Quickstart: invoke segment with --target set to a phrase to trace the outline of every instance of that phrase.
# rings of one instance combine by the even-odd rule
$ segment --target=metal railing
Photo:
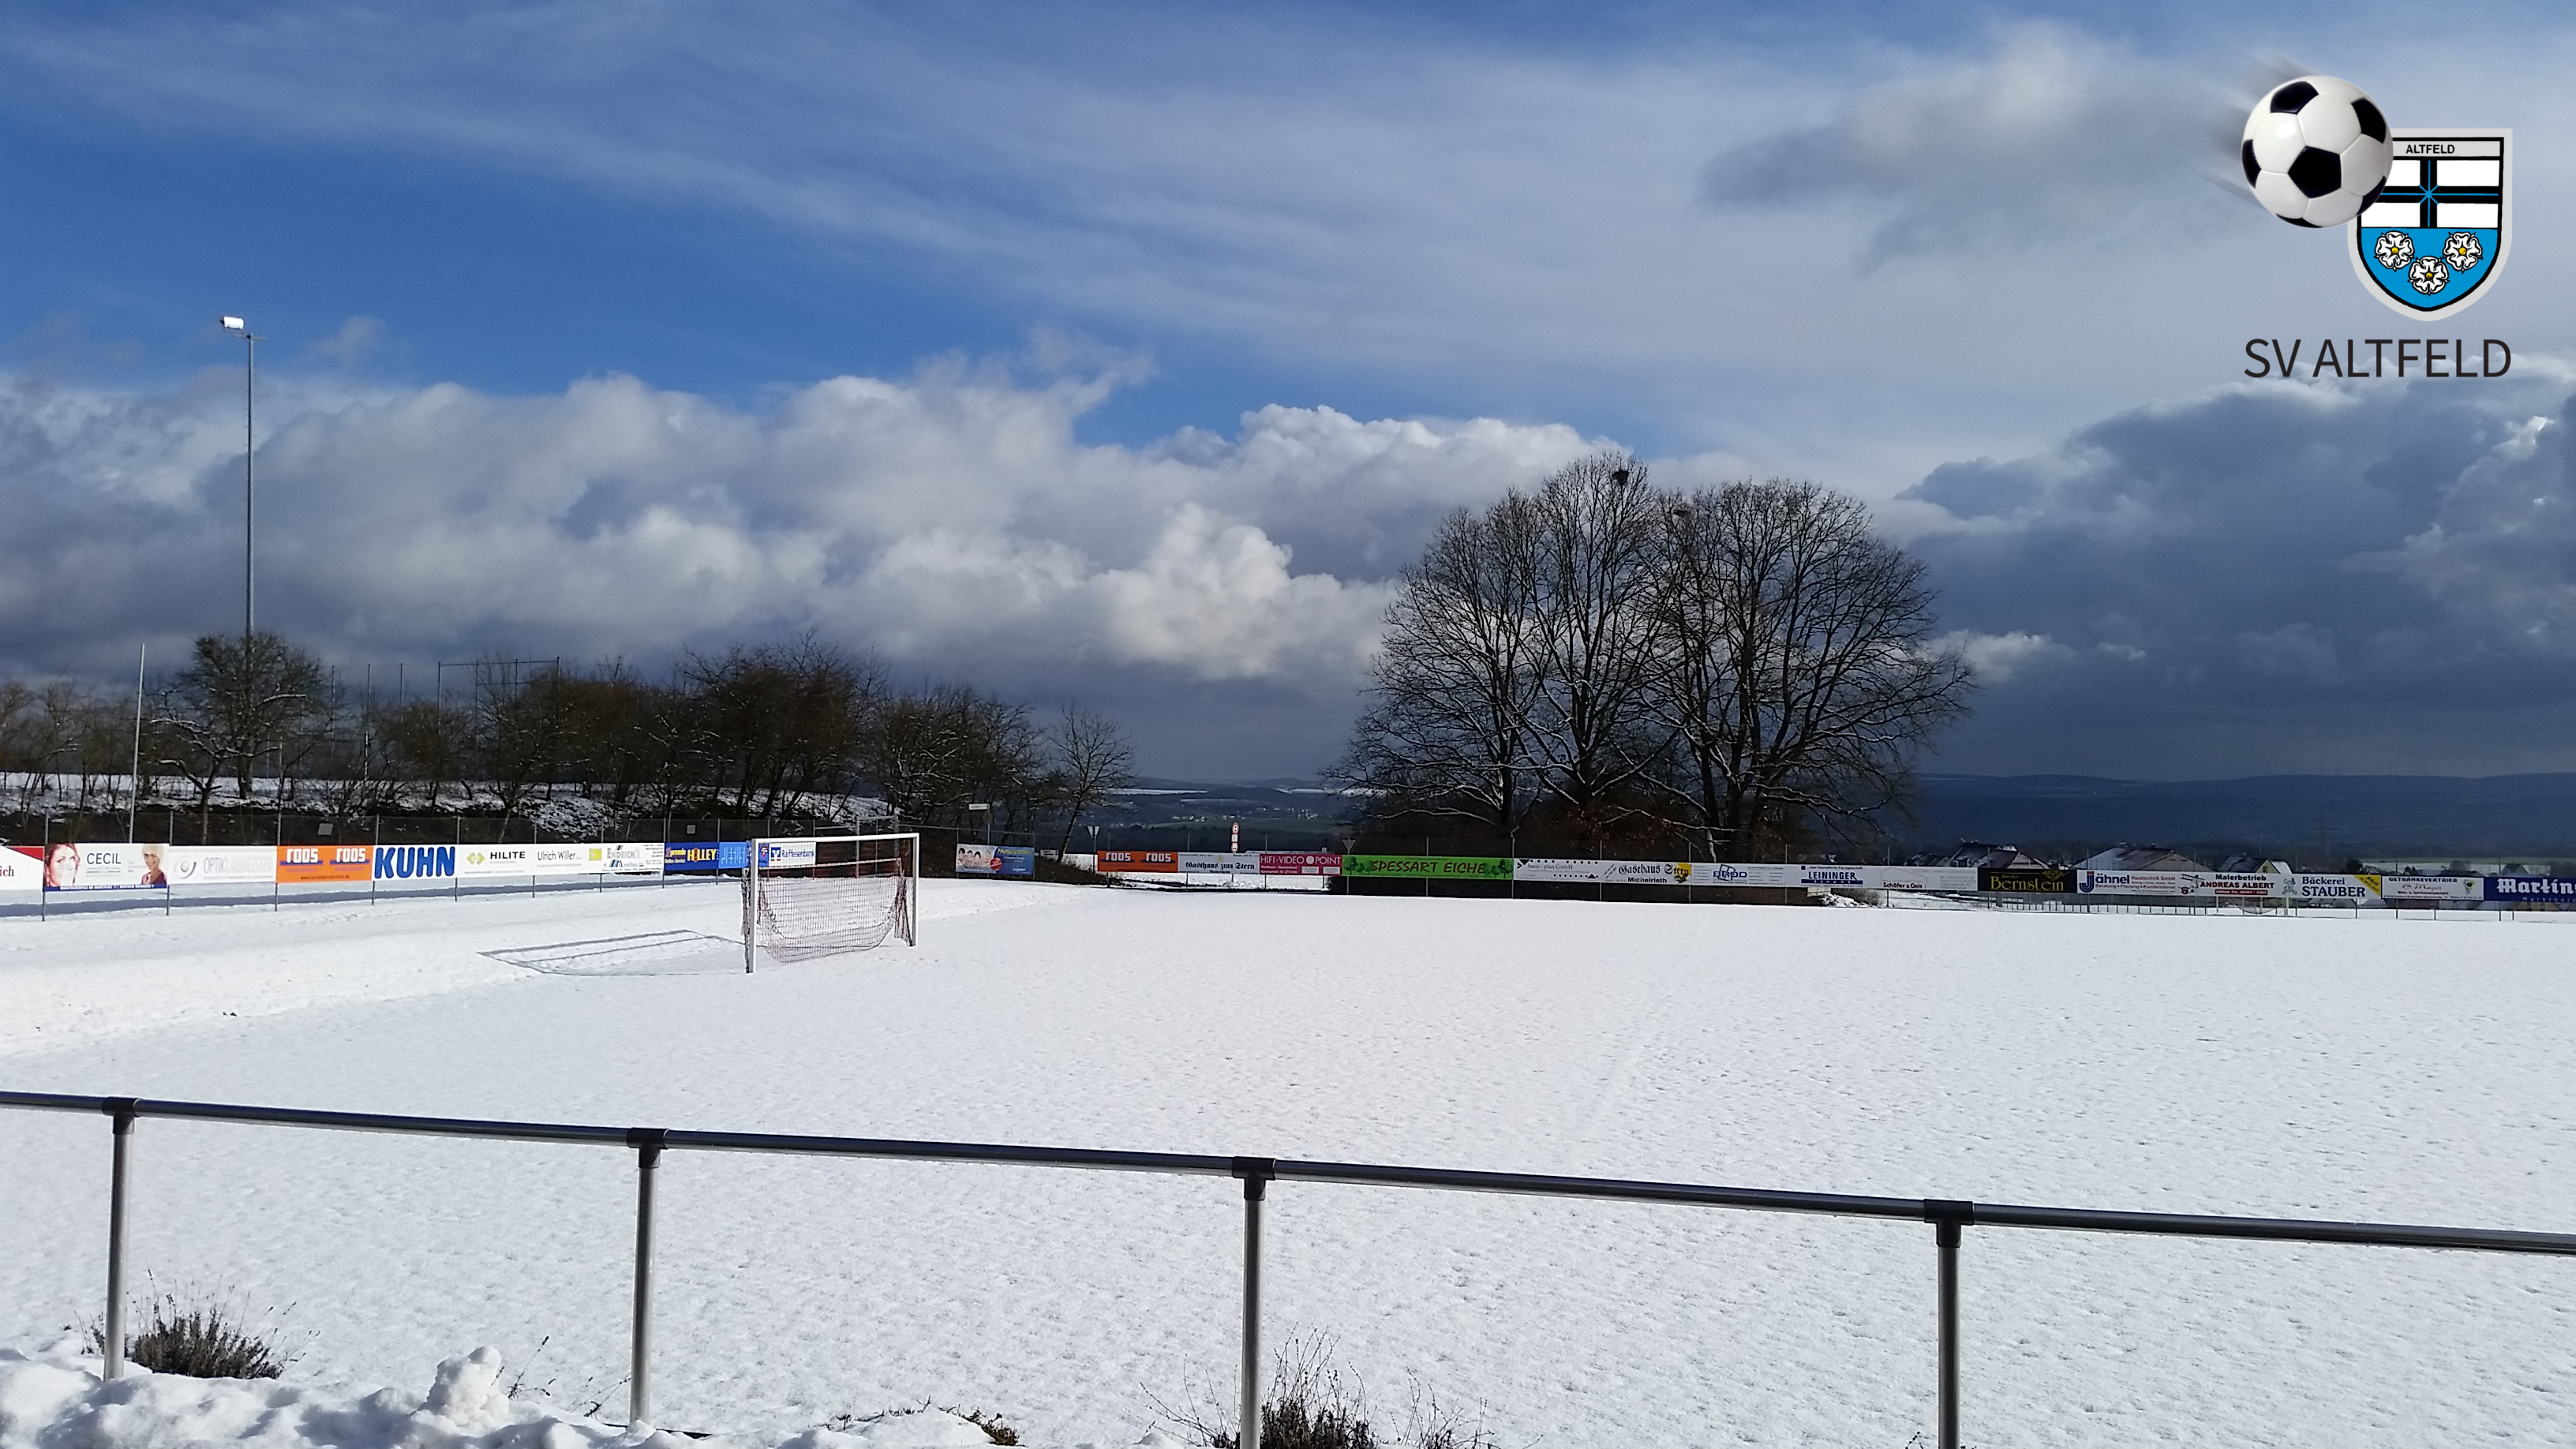
[[[638,1188],[630,1356],[629,1421],[649,1423],[654,1183],[661,1155],[668,1150],[720,1151],[1232,1177],[1243,1183],[1244,1219],[1238,1443],[1258,1449],[1260,1428],[1261,1239],[1267,1185],[1274,1181],[1405,1187],[1925,1222],[1933,1226],[1937,1268],[1937,1444],[1945,1449],[1959,1446],[1958,1248],[1969,1226],[2423,1248],[2576,1257],[2576,1234],[2529,1231],[2008,1205],[1957,1200],[1771,1190],[1695,1184],[1268,1158],[807,1135],[540,1123],[328,1111],[0,1090],[0,1108],[105,1114],[111,1121],[112,1143],[106,1302],[102,1333],[106,1378],[121,1374],[129,1157],[134,1124],[144,1117],[492,1140],[620,1146],[637,1152]]]

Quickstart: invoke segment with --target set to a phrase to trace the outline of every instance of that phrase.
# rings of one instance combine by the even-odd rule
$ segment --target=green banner
[[[1414,878],[1507,881],[1513,877],[1513,861],[1503,857],[1445,857],[1353,854],[1342,857],[1342,874],[1347,878]]]

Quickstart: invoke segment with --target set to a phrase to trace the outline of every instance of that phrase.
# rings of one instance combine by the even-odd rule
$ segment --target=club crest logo
[[[2387,180],[2350,223],[2353,267],[2374,294],[2395,311],[2420,319],[2454,312],[2483,295],[2508,258],[2511,233],[2511,130],[2488,128],[2393,130]]]

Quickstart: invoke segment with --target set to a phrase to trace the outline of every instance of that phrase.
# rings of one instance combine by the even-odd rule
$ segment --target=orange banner
[[[1173,873],[1178,871],[1178,856],[1174,851],[1102,850],[1098,854],[1097,869],[1103,873]]]
[[[279,883],[303,883],[368,881],[372,870],[371,847],[366,845],[300,845],[276,847],[276,877]]]

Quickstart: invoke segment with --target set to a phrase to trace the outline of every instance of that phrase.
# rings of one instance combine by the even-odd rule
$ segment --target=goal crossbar
[[[893,937],[915,945],[922,858],[919,832],[872,833],[754,838],[747,846],[743,879],[743,949],[746,974],[754,971],[758,952],[765,949],[779,960],[802,960],[872,948]],[[870,846],[893,846],[891,854],[869,854]]]

